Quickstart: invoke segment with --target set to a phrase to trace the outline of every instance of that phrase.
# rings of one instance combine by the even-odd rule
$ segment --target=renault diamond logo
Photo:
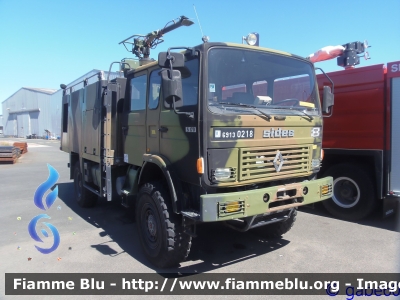
[[[280,172],[281,169],[283,165],[284,161],[283,157],[280,151],[278,150],[274,160],[273,163],[276,170],[276,172]]]

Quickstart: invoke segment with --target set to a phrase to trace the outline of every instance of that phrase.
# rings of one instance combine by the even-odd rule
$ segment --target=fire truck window
[[[151,109],[155,109],[158,107],[159,101],[160,90],[161,82],[161,78],[160,73],[159,75],[160,70],[156,70],[151,73],[150,77],[149,90],[149,99],[148,108]]]
[[[305,75],[300,75],[276,79],[274,82],[273,103],[275,103],[283,100],[292,98],[297,99],[301,101],[310,101],[311,92],[312,90],[310,86],[310,78],[308,74],[303,74]]]
[[[131,89],[131,93],[130,110],[133,111],[144,110],[146,106],[146,86],[147,76],[143,75],[143,76],[136,77],[131,79],[130,84]]]
[[[237,84],[233,85],[225,86],[222,87],[222,100],[230,102],[231,98],[233,98],[234,93],[246,93],[246,86],[243,82],[242,84]]]
[[[258,81],[253,83],[252,88],[254,97],[255,96],[268,96],[268,82],[264,80],[262,81]]]
[[[63,106],[63,132],[67,132],[68,128],[68,103],[64,103]]]

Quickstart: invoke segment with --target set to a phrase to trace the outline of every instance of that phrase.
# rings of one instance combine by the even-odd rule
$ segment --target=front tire
[[[183,232],[183,228],[181,225],[181,220],[177,215],[173,213],[170,202],[169,195],[163,188],[159,182],[154,183],[147,183],[140,189],[137,200],[136,209],[136,220],[140,242],[146,257],[151,263],[157,267],[162,268],[172,267],[177,265],[186,259],[190,251],[191,243],[191,237]]]
[[[371,214],[376,207],[377,202],[375,190],[373,182],[369,175],[369,172],[364,167],[353,164],[340,164],[332,167],[325,172],[324,176],[333,176],[333,197],[322,202],[323,205],[331,215],[337,218],[350,221],[355,221],[366,217]]]
[[[92,207],[96,204],[98,196],[86,189],[83,185],[83,183],[84,183],[82,174],[80,170],[79,162],[75,164],[74,173],[74,195],[76,200],[79,205],[79,206],[87,208]]]

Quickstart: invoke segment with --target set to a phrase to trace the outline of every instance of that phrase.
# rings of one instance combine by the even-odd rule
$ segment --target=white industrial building
[[[40,137],[59,137],[61,133],[62,95],[62,90],[37,88],[22,87],[12,95],[2,102],[2,123],[4,136],[17,137],[25,137],[33,135]],[[106,80],[109,73],[94,69],[67,85],[68,87],[73,86],[73,91],[80,88],[84,85],[76,84],[88,78],[88,84],[94,81],[98,80],[96,74],[102,74]],[[122,74],[118,72],[110,72],[110,80]]]
[[[50,128],[55,131],[57,130],[57,126],[56,122],[60,123],[59,110],[61,106],[60,101],[52,101],[51,95],[53,95],[57,90],[52,89],[28,88],[24,87],[2,102],[3,116],[3,134],[6,136],[25,137],[34,134],[40,136],[44,135],[45,129],[50,130]]]

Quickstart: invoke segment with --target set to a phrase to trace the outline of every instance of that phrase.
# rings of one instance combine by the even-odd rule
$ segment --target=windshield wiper
[[[271,115],[268,114],[260,110],[260,109],[253,105],[251,105],[240,103],[223,102],[218,102],[218,104],[222,104],[235,106],[246,107],[252,108],[256,110],[268,118],[268,120],[272,119]]]
[[[302,113],[307,116],[310,120],[311,122],[314,118],[310,115],[306,113],[306,112],[302,110],[294,109],[294,110]],[[293,110],[292,107],[291,109]]]
[[[310,115],[305,112],[305,111],[297,109],[295,109],[292,107],[278,106],[274,106],[272,105],[267,108],[269,109],[287,109],[293,111],[301,112],[302,113],[310,119],[311,122],[314,118]]]

